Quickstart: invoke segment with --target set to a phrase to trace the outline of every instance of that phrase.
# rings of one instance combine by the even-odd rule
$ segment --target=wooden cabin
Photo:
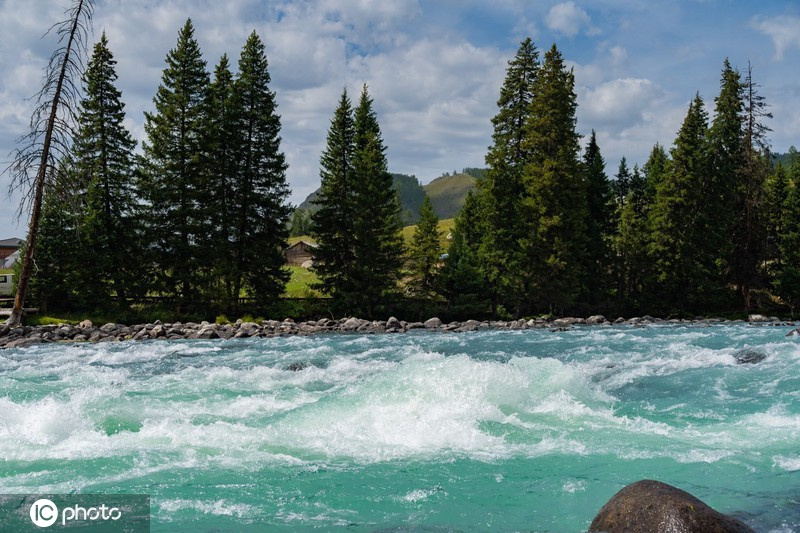
[[[306,240],[302,240],[302,239],[291,245],[285,250],[286,264],[292,266],[302,266],[307,268],[313,261],[313,251],[317,248],[317,244]]]

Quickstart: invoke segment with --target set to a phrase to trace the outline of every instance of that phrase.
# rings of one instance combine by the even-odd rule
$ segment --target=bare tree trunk
[[[80,46],[87,29],[82,19],[90,20],[92,8],[92,0],[78,0],[71,12],[71,17],[68,21],[67,41],[61,60],[49,114],[46,123],[39,165],[33,189],[33,199],[24,256],[18,281],[14,305],[10,316],[5,323],[9,326],[16,326],[22,323],[25,298],[32,268],[34,251],[37,238],[47,174],[48,170],[52,170],[51,151],[59,108],[68,104],[64,95],[65,81],[69,81],[68,74],[77,63],[71,59],[75,46]]]

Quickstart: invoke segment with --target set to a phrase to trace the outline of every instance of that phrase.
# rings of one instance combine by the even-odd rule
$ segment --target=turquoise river
[[[681,325],[579,327],[569,330],[483,331],[461,334],[415,332],[399,335],[329,334],[309,337],[43,345],[0,351],[0,492],[5,494],[106,493],[150,494],[153,531],[501,531],[584,532],[600,507],[624,485],[647,477],[681,487],[720,511],[737,516],[759,532],[800,532],[800,337],[785,337],[790,327],[685,324]],[[766,355],[758,364],[736,364],[735,354],[744,348]]]

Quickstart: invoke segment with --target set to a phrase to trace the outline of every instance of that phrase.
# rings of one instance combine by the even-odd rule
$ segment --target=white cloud
[[[791,48],[796,48],[800,49],[800,17],[794,16],[780,16],[771,18],[761,17],[754,18],[751,22],[752,27],[766,34],[772,39],[775,50],[775,60],[779,61],[783,59],[784,53]]]
[[[602,84],[593,89],[586,90],[579,99],[582,116],[590,123],[595,122],[608,126],[622,126],[636,124],[642,120],[647,110],[651,108],[663,94],[662,90],[650,80],[644,79],[627,78],[611,80]]]
[[[545,17],[545,22],[548,28],[569,37],[575,37],[581,30],[585,28],[589,34],[596,34],[599,30],[592,26],[590,17],[586,11],[578,7],[573,1],[569,1],[555,5],[551,8]]]

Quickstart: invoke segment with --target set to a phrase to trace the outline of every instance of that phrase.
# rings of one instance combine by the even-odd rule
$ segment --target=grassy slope
[[[426,193],[430,198],[437,216],[441,219],[447,219],[455,217],[463,204],[468,192],[475,187],[476,179],[470,175],[464,174],[456,174],[449,176],[441,176],[423,187]]]
[[[440,232],[440,243],[443,250],[447,250],[450,245],[450,240],[447,239],[448,234],[451,232],[454,225],[455,219],[450,218],[448,219],[440,220],[438,224],[438,228]],[[414,232],[416,229],[416,225],[411,225],[404,228],[402,232],[406,246],[410,245]]]

